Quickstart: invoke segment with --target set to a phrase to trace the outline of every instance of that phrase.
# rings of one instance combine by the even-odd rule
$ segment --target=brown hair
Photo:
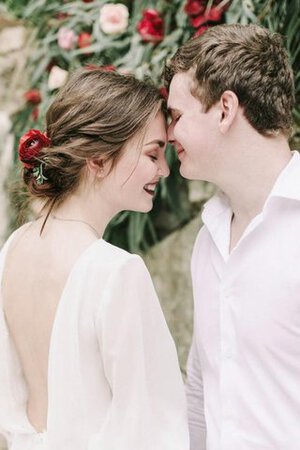
[[[286,134],[290,133],[292,122],[292,110],[295,100],[293,74],[281,36],[257,25],[245,25],[234,24],[213,26],[200,36],[185,43],[176,53],[166,65],[164,72],[165,83],[169,87],[174,74],[191,70],[194,80],[193,95],[198,98],[207,110],[218,101],[225,90],[231,90],[236,94],[243,109],[245,116],[253,127],[261,134],[268,135],[280,130]]]
[[[43,171],[46,181],[42,184],[37,183],[32,170],[24,168],[23,179],[33,197],[45,200],[45,207],[51,206],[48,214],[54,206],[62,202],[71,192],[75,191],[81,181],[84,168],[88,159],[97,159],[101,157],[105,161],[111,161],[113,166],[121,154],[125,144],[137,135],[142,134],[150,121],[162,107],[163,100],[158,89],[150,83],[138,80],[133,75],[122,75],[116,72],[109,72],[97,69],[92,70],[85,68],[75,72],[64,87],[59,92],[49,109],[46,116],[46,130],[51,142],[50,146],[42,149],[36,161],[36,165],[42,164]]]

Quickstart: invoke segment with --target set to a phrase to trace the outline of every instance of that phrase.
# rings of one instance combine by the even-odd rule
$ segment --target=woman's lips
[[[152,196],[154,196],[155,192],[155,189],[157,185],[157,183],[148,183],[150,184],[146,184],[143,189],[149,194]]]

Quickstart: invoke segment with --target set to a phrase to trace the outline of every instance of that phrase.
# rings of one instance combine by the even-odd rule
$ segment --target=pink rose
[[[69,50],[73,48],[77,40],[77,38],[75,34],[72,30],[65,27],[61,27],[58,32],[58,44],[62,49]]]
[[[103,32],[107,34],[116,34],[121,33],[127,30],[128,26],[128,22],[129,14],[128,9],[125,5],[121,4],[111,4],[109,3],[104,5],[101,9],[99,18],[100,26]]]

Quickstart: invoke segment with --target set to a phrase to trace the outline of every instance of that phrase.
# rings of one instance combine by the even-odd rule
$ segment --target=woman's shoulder
[[[23,232],[25,232],[28,227],[32,222],[26,222],[26,223],[17,228],[8,235],[1,246],[0,247],[0,254],[4,253],[7,249],[9,247],[10,243],[16,239],[18,239],[18,236],[21,236]]]
[[[109,270],[122,268],[122,267],[130,265],[144,265],[142,258],[138,254],[133,254],[102,239],[98,241],[97,240],[95,246],[92,245],[91,251],[89,255],[87,255],[88,259],[98,266],[99,265],[105,265]]]

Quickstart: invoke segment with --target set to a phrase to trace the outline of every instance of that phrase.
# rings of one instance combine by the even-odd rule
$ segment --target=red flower
[[[164,33],[163,28],[163,21],[159,14],[156,10],[152,9],[148,9],[143,12],[143,16],[137,26],[137,29],[141,36],[144,42],[158,42],[162,41]]]
[[[207,25],[203,25],[199,27],[196,31],[193,36],[193,38],[201,35],[210,27]]]
[[[191,17],[191,23],[194,28],[197,28],[209,21],[214,22],[218,22],[222,19],[223,10],[221,10],[216,7],[212,7],[207,13],[195,17]]]
[[[188,0],[184,8],[184,10],[189,16],[193,16],[201,14],[205,11],[206,8],[205,1],[197,0]]]
[[[41,98],[40,91],[36,89],[32,89],[25,92],[24,97],[27,102],[32,104],[35,105],[40,103],[41,102]]]
[[[159,88],[160,93],[162,97],[166,100],[168,99],[168,89],[167,91],[166,87],[163,86]]]
[[[223,12],[223,10],[216,7],[212,7],[208,12],[207,17],[209,18],[206,20],[214,22],[218,22],[221,20]]]
[[[83,48],[88,47],[90,46],[92,41],[92,37],[90,33],[86,32],[83,32],[79,34],[77,44],[79,48]]]
[[[38,130],[32,129],[25,134],[20,138],[18,150],[20,160],[27,169],[32,169],[35,165],[35,158],[37,158],[42,148],[50,145],[50,139],[45,135],[47,134],[42,133]]]
[[[81,0],[85,3],[89,3],[95,1],[93,0]]]

